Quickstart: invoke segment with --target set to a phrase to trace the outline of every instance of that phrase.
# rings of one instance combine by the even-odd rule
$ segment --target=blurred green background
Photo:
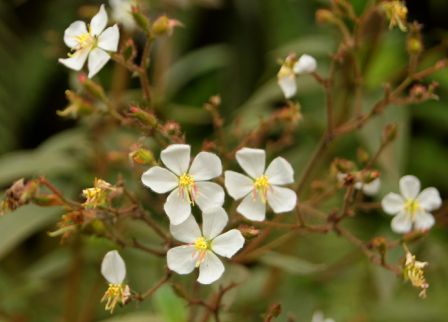
[[[222,112],[229,123],[238,116],[245,128],[251,129],[259,120],[283,104],[281,93],[276,84],[277,60],[292,52],[313,54],[318,60],[320,73],[327,75],[330,54],[334,51],[339,36],[331,27],[315,25],[314,14],[316,9],[329,4],[323,0],[161,0],[149,2],[151,18],[165,13],[183,22],[186,28],[176,29],[173,37],[157,42],[152,61],[161,69],[151,69],[153,79],[163,90],[163,114],[179,122],[186,131],[187,141],[197,149],[205,135],[212,132],[210,117],[201,107],[212,94],[221,94],[223,103]],[[64,91],[73,85],[75,76],[56,61],[67,52],[62,40],[64,29],[73,21],[83,16],[85,5],[98,5],[102,3],[76,0],[0,0],[0,186],[5,189],[17,178],[46,175],[69,195],[80,199],[80,191],[91,184],[95,176],[104,176],[114,182],[118,169],[101,173],[97,163],[104,155],[91,131],[89,122],[61,119],[55,112],[66,105]],[[323,236],[301,235],[283,249],[264,255],[250,267],[229,267],[222,281],[245,281],[239,289],[226,296],[225,303],[230,308],[223,316],[223,321],[258,321],[271,303],[283,303],[283,313],[277,320],[285,322],[290,315],[298,321],[310,321],[312,312],[320,309],[337,321],[412,322],[448,322],[446,291],[448,287],[448,259],[446,255],[448,218],[445,207],[436,214],[437,224],[428,238],[412,247],[419,259],[430,262],[427,277],[431,286],[426,300],[419,299],[416,290],[388,272],[370,264],[359,250],[333,234]],[[111,318],[99,301],[107,286],[98,270],[103,253],[114,247],[112,243],[93,237],[83,237],[61,246],[58,239],[47,237],[62,214],[61,209],[27,206],[0,219],[0,321],[35,322],[64,321],[183,322],[188,308],[183,301],[175,297],[169,287],[163,288],[151,299],[140,304],[132,303]],[[359,145],[372,153],[379,145],[382,127],[393,120],[399,124],[399,138],[380,160],[380,168],[385,174],[380,196],[397,188],[397,179],[404,174],[414,174],[420,178],[423,186],[436,186],[444,197],[448,192],[448,174],[445,168],[448,161],[448,110],[445,103],[448,97],[448,71],[442,70],[431,77],[440,84],[438,91],[441,100],[408,107],[391,107],[359,133],[337,141],[326,159],[337,157],[354,158]],[[299,98],[304,118],[296,135],[296,144],[282,153],[295,165],[297,178],[309,158],[325,126],[324,96],[320,87],[309,76],[299,79]],[[382,96],[382,84],[400,76],[406,63],[405,35],[397,29],[384,35],[364,71],[366,84],[365,109]],[[410,20],[416,19],[424,24],[425,47],[436,48],[423,58],[427,65],[444,56],[448,45],[448,3],[443,0],[420,1],[409,0]],[[138,290],[145,290],[163,274],[163,261],[126,248],[121,252],[127,263],[129,283]],[[389,228],[390,218],[380,212],[360,215],[346,223],[355,233],[366,240],[377,235],[396,238]],[[110,62],[97,78],[109,89],[115,66]],[[145,228],[130,224],[127,228],[148,243],[155,239]],[[129,140],[101,142],[100,147],[113,149],[128,145],[134,134],[129,132]],[[124,176],[137,190],[140,177],[128,169]],[[352,0],[354,6],[360,13],[367,1]],[[402,253],[398,250],[390,254],[390,259],[398,261]],[[327,167],[320,169],[320,177],[329,176]],[[204,295],[219,285],[202,288]],[[191,277],[175,279],[186,284]],[[131,81],[131,87],[135,88],[139,82]]]

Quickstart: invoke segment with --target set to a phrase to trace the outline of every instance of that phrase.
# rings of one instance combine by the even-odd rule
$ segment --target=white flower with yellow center
[[[306,54],[302,55],[297,61],[295,54],[288,56],[285,60],[280,69],[277,75],[278,80],[278,84],[283,92],[286,99],[290,99],[292,97],[296,94],[297,90],[296,76],[300,74],[306,74],[313,73],[317,67],[317,63],[314,57]]]
[[[122,24],[126,30],[131,31],[136,28],[136,24],[133,17],[132,12],[132,6],[137,5],[139,1],[135,0],[108,0],[112,10],[112,18],[118,23]]]
[[[396,193],[390,193],[385,196],[382,201],[382,208],[387,213],[395,216],[391,224],[392,230],[398,233],[406,233],[411,231],[413,226],[417,230],[426,230],[430,228],[434,225],[435,221],[434,217],[430,212],[439,208],[442,202],[438,190],[433,187],[427,188],[420,192],[420,181],[414,176],[408,175],[401,178],[399,184],[401,195]]]
[[[233,171],[225,171],[225,186],[230,196],[236,200],[243,199],[237,209],[238,212],[247,218],[254,221],[261,221],[265,219],[266,207],[267,203],[275,213],[281,213],[291,211],[296,206],[297,200],[296,194],[293,190],[280,186],[293,183],[294,170],[288,161],[281,157],[275,158],[265,170],[265,151],[260,149],[242,148],[236,154],[236,158],[239,164],[249,176],[244,175]]]
[[[101,269],[102,274],[108,282],[109,286],[102,299],[101,302],[106,301],[105,309],[113,313],[113,312],[117,303],[125,304],[131,295],[130,292],[129,286],[123,283],[126,276],[126,269],[124,261],[116,250],[112,251],[109,251],[104,257],[102,262]]]
[[[222,275],[225,269],[223,263],[215,254],[225,257],[230,258],[239,250],[244,246],[244,238],[239,230],[233,229],[221,234],[228,222],[228,216],[222,207],[212,209],[208,209],[202,213],[202,232],[192,214],[182,223],[178,225],[170,225],[170,231],[174,238],[187,244],[170,249],[167,253],[167,264],[169,269],[177,273],[182,275],[191,273],[195,268],[199,268],[199,273],[198,282],[202,284],[210,284],[219,279]]]
[[[151,168],[142,175],[142,183],[157,193],[165,193],[171,191],[164,205],[164,209],[170,220],[171,224],[176,225],[181,223],[187,219],[191,213],[191,206],[197,204],[202,211],[208,208],[213,208],[222,206],[224,202],[224,191],[222,187],[215,183],[207,181],[221,175],[222,171],[222,165],[219,157],[212,153],[206,152],[201,152],[195,157],[190,166],[190,146],[182,144],[172,144],[161,152],[161,160],[168,169],[157,166]]]
[[[101,5],[99,12],[92,18],[88,29],[84,21],[75,21],[65,30],[64,37],[64,43],[73,51],[68,54],[69,58],[59,59],[59,62],[69,68],[77,71],[81,70],[88,59],[88,77],[90,78],[97,74],[105,64],[109,61],[110,57],[109,52],[116,52],[118,47],[119,35],[119,30],[117,25],[112,26],[105,29],[108,19],[104,5]]]

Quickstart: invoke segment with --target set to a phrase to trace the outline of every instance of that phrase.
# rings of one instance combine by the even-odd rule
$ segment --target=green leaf
[[[270,252],[260,257],[259,261],[267,265],[279,268],[291,274],[304,275],[315,273],[320,271],[324,269],[326,265],[315,264],[297,257],[298,256],[293,256],[279,253],[275,252]]]
[[[183,322],[187,320],[187,310],[185,304],[185,302],[175,295],[175,294],[169,286],[165,285],[158,290],[154,297],[154,303],[157,310],[163,318],[163,322]]]

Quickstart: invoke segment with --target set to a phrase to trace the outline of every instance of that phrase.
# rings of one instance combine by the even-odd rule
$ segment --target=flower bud
[[[166,35],[171,36],[175,27],[179,27],[184,25],[182,23],[178,21],[173,19],[169,19],[166,15],[164,15],[160,17],[153,23],[151,30],[154,36],[161,36]]]
[[[141,165],[150,165],[154,164],[155,161],[154,156],[150,150],[143,148],[140,147],[129,153],[129,158],[131,162],[131,164],[135,163]]]
[[[74,92],[69,90],[66,90],[65,94],[70,103],[64,110],[57,110],[57,114],[62,117],[78,118],[79,116],[88,115],[93,112],[93,108],[92,104]]]
[[[359,161],[359,162],[364,164],[368,162],[370,158],[369,154],[368,153],[365,149],[361,148],[358,148],[357,151],[357,158]]]
[[[355,169],[355,164],[351,161],[344,159],[335,159],[333,163],[333,165],[336,169],[339,172],[344,173],[348,173]]]
[[[121,52],[122,55],[125,61],[133,61],[137,55],[137,50],[134,42],[132,38],[128,39]]]
[[[156,127],[158,123],[157,119],[153,114],[143,110],[135,106],[131,106],[129,111],[130,116],[134,117],[144,125],[148,126],[152,128]]]
[[[254,238],[258,236],[260,232],[260,230],[252,226],[245,225],[241,225],[238,229],[242,234],[244,238],[249,239],[250,239]]]
[[[149,32],[149,28],[150,22],[148,18],[144,15],[141,12],[139,7],[137,6],[132,6],[132,8],[131,12],[135,22],[145,33]]]
[[[104,101],[107,99],[103,88],[101,85],[86,77],[80,77],[80,82],[83,86],[86,91],[95,98],[99,100]]]
[[[331,11],[327,9],[319,9],[316,11],[316,15],[315,15],[317,23],[323,24],[327,23],[331,23],[335,22],[337,18],[335,16],[332,11]]]

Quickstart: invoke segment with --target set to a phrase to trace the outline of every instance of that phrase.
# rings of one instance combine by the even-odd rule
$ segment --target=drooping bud
[[[95,82],[87,77],[80,77],[79,79],[85,90],[91,95],[95,98],[101,101],[103,101],[107,100],[103,87],[99,84]]]
[[[57,110],[57,114],[62,117],[68,117],[76,119],[80,116],[88,115],[93,112],[93,107],[91,103],[72,91],[68,90],[65,93],[70,103],[64,110]]]
[[[158,121],[154,114],[151,113],[143,110],[135,106],[131,106],[129,111],[129,115],[135,118],[144,125],[148,126],[152,128],[156,127],[158,125]]]
[[[142,13],[140,7],[138,6],[132,6],[132,8],[131,12],[135,22],[145,33],[148,33],[150,29],[150,22],[148,18]]]
[[[150,165],[154,164],[155,160],[153,153],[150,150],[137,146],[129,153],[129,159],[131,163],[132,164],[137,163],[135,164],[144,165]]]

